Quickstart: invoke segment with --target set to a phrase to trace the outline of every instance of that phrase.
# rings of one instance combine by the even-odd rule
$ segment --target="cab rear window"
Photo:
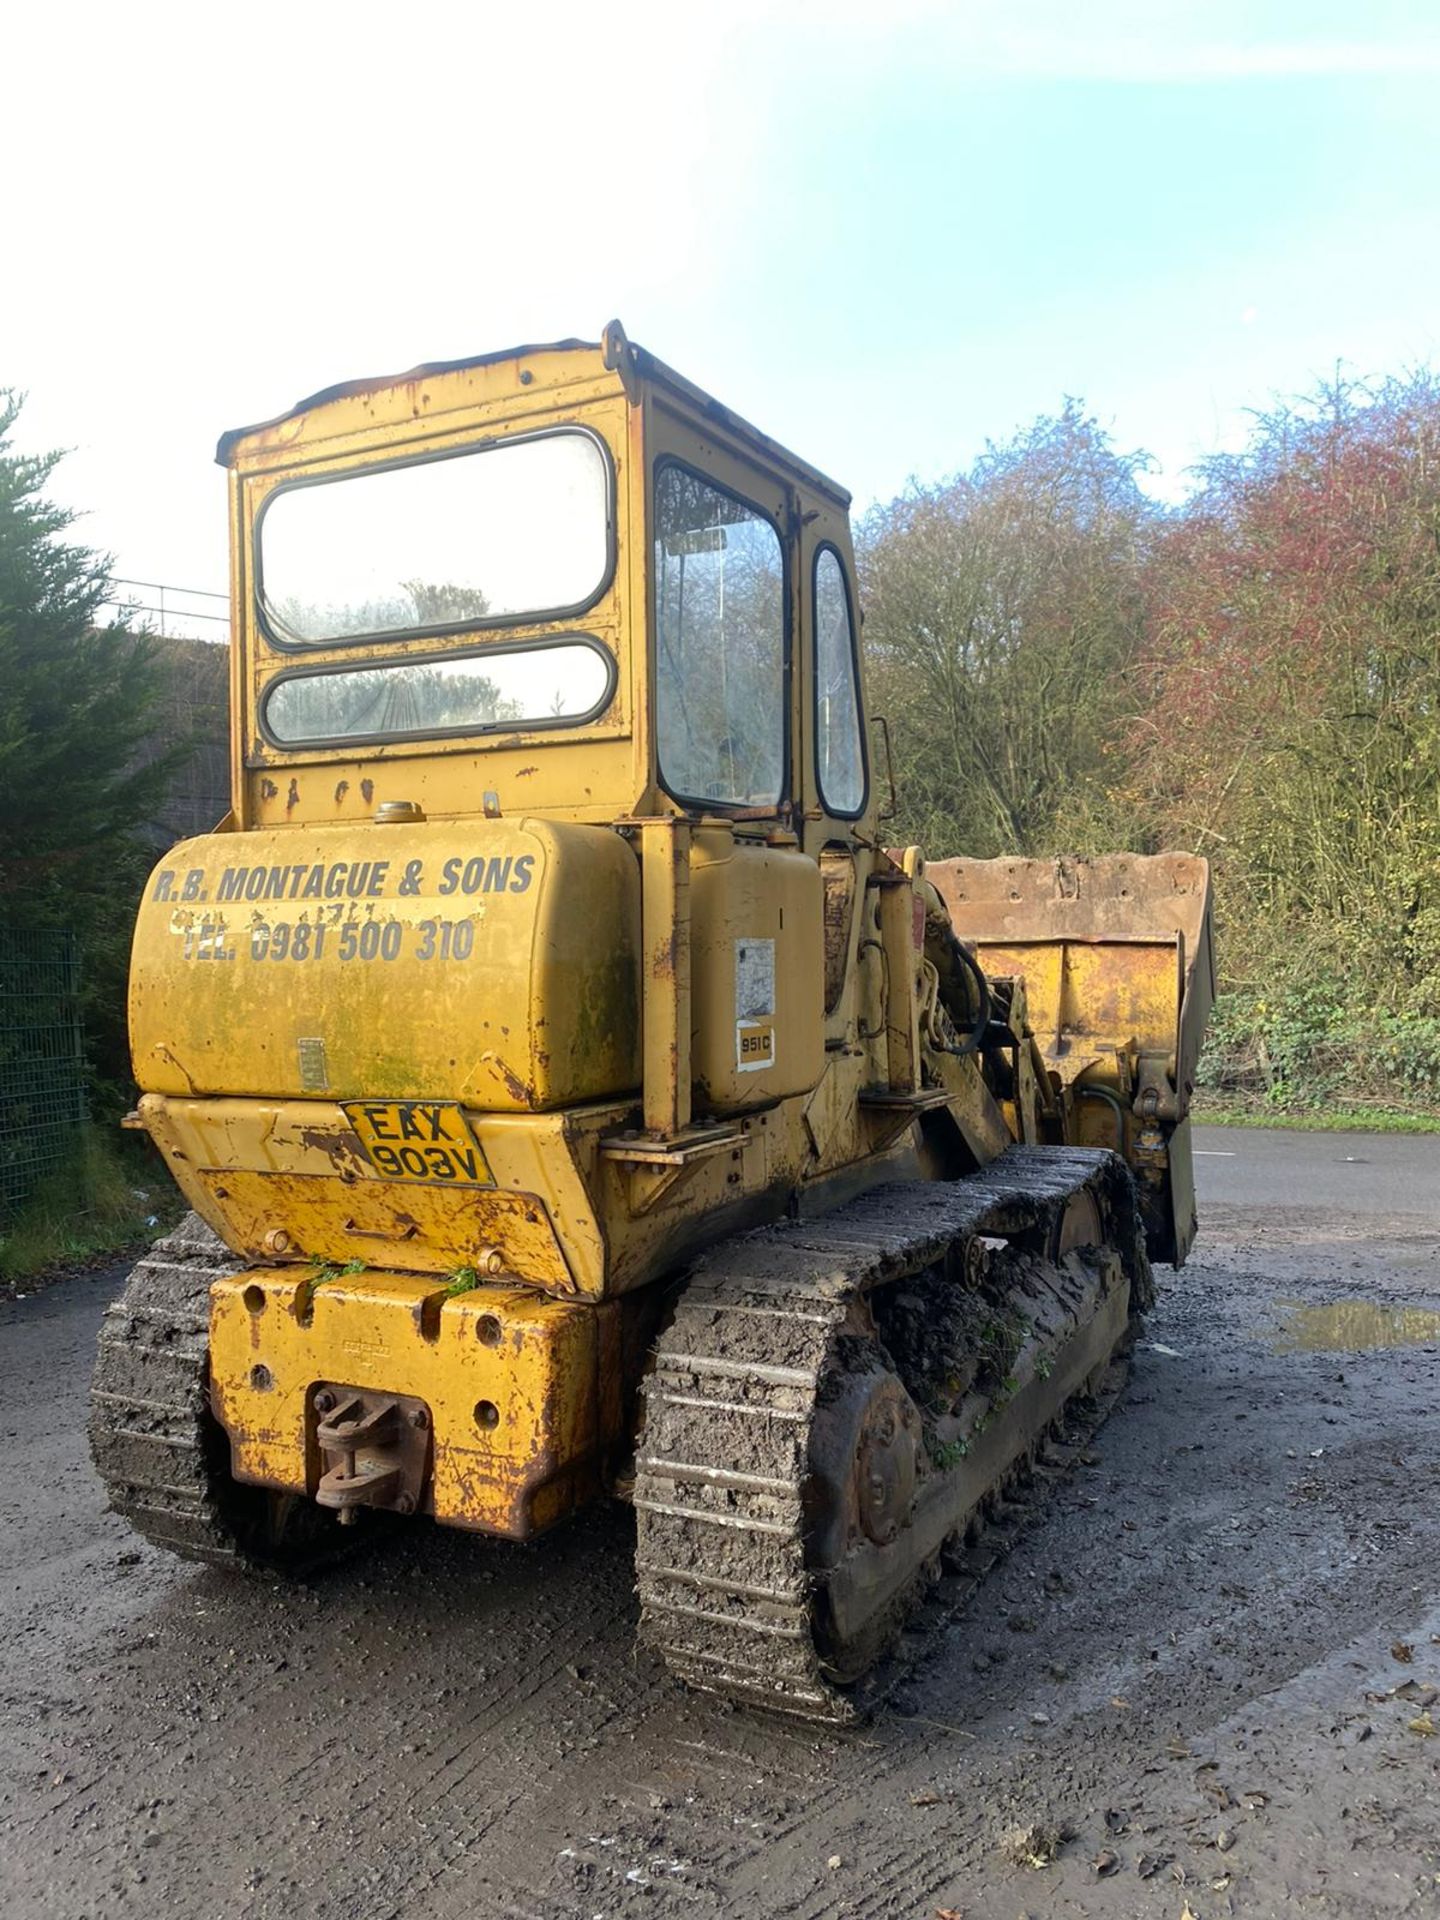
[[[611,469],[605,447],[592,432],[576,428],[504,440],[417,461],[356,469],[325,479],[283,485],[268,497],[257,520],[257,561],[261,610],[269,636],[282,646],[321,646],[393,634],[452,630],[559,617],[590,605],[607,584],[612,562]]]
[[[355,668],[286,673],[272,680],[261,701],[262,728],[273,744],[284,748],[573,725],[594,717],[608,704],[615,682],[614,659],[599,643],[588,638],[536,645],[485,649],[483,653],[403,660]]]

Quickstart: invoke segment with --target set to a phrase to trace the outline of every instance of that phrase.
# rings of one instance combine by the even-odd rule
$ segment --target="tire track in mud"
[[[1363,1532],[1364,1520],[1354,1516],[1353,1462],[1340,1450],[1345,1472],[1329,1503],[1337,1511],[1316,1511],[1299,1565],[1279,1585],[1267,1577],[1263,1599],[1269,1632],[1251,1636],[1242,1651],[1249,1670],[1241,1694],[1271,1690],[1304,1671],[1314,1651],[1290,1621],[1303,1622],[1317,1585],[1350,1577],[1350,1591],[1330,1594],[1330,1635],[1361,1629],[1387,1602],[1386,1586],[1421,1581],[1435,1542],[1417,1528],[1405,1554],[1391,1554],[1382,1581],[1359,1575],[1337,1518],[1348,1511]],[[774,1887],[762,1868],[767,1850],[782,1838],[815,1859],[823,1846],[846,1844],[836,1837],[835,1815],[849,1796],[873,1804],[898,1784],[920,1784],[948,1743],[943,1733],[896,1758],[868,1753],[847,1764],[843,1749],[827,1752],[829,1785],[786,1813],[773,1775],[760,1787],[771,1815],[745,1856],[762,1864],[751,1877],[728,1852],[723,1861],[734,1906],[715,1910],[745,1911],[745,1897]],[[1116,1718],[1095,1751],[1094,1732],[1085,1735],[1091,1761],[1084,1781],[1092,1798],[1101,1798],[1134,1771],[1136,1747],[1163,1755],[1163,1735],[1172,1724],[1195,1725],[1194,1676],[1185,1666],[1203,1663],[1214,1629],[1194,1620],[1141,1673],[1148,1698],[1144,1720]],[[1125,1603],[1134,1618],[1147,1623],[1165,1619],[1162,1601],[1185,1566],[1227,1565],[1232,1497],[1205,1490],[1208,1478],[1195,1487],[1192,1518],[1161,1512],[1149,1538],[1127,1550],[1111,1538],[1105,1550],[1135,1570]],[[866,1894],[843,1902],[846,1913],[910,1912],[953,1878],[956,1861],[986,1843],[986,1821],[981,1819],[964,1835],[951,1826],[942,1840],[870,1855],[865,1862]],[[970,1796],[980,1805],[1013,1801],[1017,1814],[1023,1812],[1029,1787],[1026,1775],[1042,1756],[1028,1753],[1014,1768],[973,1783]],[[1156,1481],[1155,1491],[1175,1498],[1167,1479],[1176,1459],[1189,1456],[1198,1424],[1179,1418],[1167,1436],[1169,1451],[1142,1461],[1137,1471]],[[1218,1379],[1227,1369],[1253,1399],[1264,1399],[1263,1366],[1228,1366],[1228,1361],[1194,1383],[1193,1391],[1208,1405],[1224,1393]],[[1274,1532],[1285,1521],[1291,1489],[1282,1482],[1264,1484],[1265,1502],[1246,1521],[1252,1533]],[[834,1911],[841,1887],[824,1879],[773,1910],[798,1913]],[[965,1712],[966,1680],[950,1664],[936,1712]],[[1376,1435],[1364,1442],[1363,1477],[1395,1448],[1393,1435]],[[1102,1665],[1096,1676],[1101,1701],[1109,1699],[1105,1688],[1134,1682],[1134,1661],[1128,1668]],[[1063,1517],[1081,1537],[1095,1526],[1086,1505],[1078,1500]],[[1294,1381],[1289,1392],[1323,1421],[1324,1399]],[[1208,1715],[1234,1704],[1211,1683]],[[1049,1535],[1034,1540],[1034,1556],[1042,1563],[1050,1551]],[[1086,1577],[1085,1560],[1103,1557],[1098,1546],[1076,1568],[1077,1581]],[[682,1826],[673,1843],[678,1854],[686,1851]],[[636,1852],[644,1834],[631,1828]],[[1226,1582],[1220,1581],[1215,1598],[1224,1599]],[[1405,1372],[1419,1377],[1419,1362]],[[1154,1382],[1164,1379],[1157,1361]],[[958,1695],[953,1709],[945,1695]]]
[[[1032,1530],[953,1624],[926,1641],[900,1705],[858,1733],[788,1727],[672,1692],[653,1660],[632,1650],[629,1520],[602,1513],[528,1552],[421,1533],[299,1595],[178,1567],[131,1540],[100,1508],[80,1441],[88,1339],[105,1289],[89,1284],[0,1309],[0,1337],[20,1387],[0,1418],[25,1479],[0,1488],[0,1521],[19,1553],[0,1579],[0,1879],[14,1920],[92,1916],[442,1920],[745,1915],[911,1920],[953,1903],[975,1920],[1011,1920],[1023,1908],[1117,1917],[1216,1911],[1213,1780],[1270,1791],[1270,1808],[1229,1812],[1239,1838],[1224,1863],[1243,1911],[1279,1913],[1301,1896],[1322,1916],[1374,1911],[1383,1877],[1418,1869],[1440,1828],[1434,1746],[1405,1733],[1405,1710],[1365,1699],[1410,1674],[1435,1681],[1419,1622],[1440,1560],[1440,1514],[1423,1490],[1440,1482],[1440,1350],[1345,1356],[1275,1351],[1281,1300],[1371,1294],[1417,1306],[1440,1303],[1440,1269],[1431,1222],[1319,1220],[1227,1213],[1184,1276],[1168,1278],[1128,1395]],[[1078,1830],[1057,1868],[1035,1877],[1001,1859],[1003,1829],[1045,1817]],[[1322,1885],[1295,1852],[1301,1842],[1324,1864],[1343,1788],[1358,1842]],[[1141,1846],[1185,1864],[1186,1886],[1134,1874]],[[1098,1883],[1087,1863],[1103,1843],[1124,1855],[1123,1874]],[[1136,1827],[1108,1840],[1102,1814],[1134,1803]],[[1328,1729],[1370,1719],[1374,1737],[1346,1747]],[[1389,1663],[1395,1636],[1416,1638],[1413,1667]]]
[[[443,1635],[434,1618],[407,1642],[394,1669],[336,1677],[332,1684],[361,1688],[337,1728],[284,1783],[283,1799],[306,1803],[353,1835],[363,1856],[367,1833],[385,1833],[392,1858],[413,1863],[413,1872],[385,1882],[385,1896],[401,1904],[424,1895],[451,1860],[468,1857],[516,1806],[534,1795],[540,1774],[554,1756],[533,1738],[534,1723],[554,1720],[557,1693],[570,1693],[564,1666],[574,1656],[569,1633],[585,1622],[573,1618],[577,1552],[572,1544],[559,1562],[546,1554],[550,1598],[527,1577],[520,1591],[496,1603],[498,1583],[479,1589],[490,1604],[462,1621],[460,1611],[477,1596],[465,1577],[476,1542],[432,1542],[445,1569],[440,1588],[458,1615]],[[624,1647],[626,1587],[613,1579],[594,1591],[586,1610],[600,1649],[618,1656]],[[317,1914],[347,1912],[359,1889],[348,1861],[338,1862],[314,1906]],[[615,1713],[605,1708],[580,1721],[568,1699],[564,1710],[577,1738],[600,1739]],[[511,1649],[528,1632],[534,1654],[476,1667],[492,1634]],[[387,1702],[396,1696],[415,1703],[398,1725],[385,1726]],[[425,1692],[426,1669],[436,1662],[444,1678],[441,1689]],[[403,1616],[395,1632],[403,1643],[418,1623]],[[245,1823],[242,1814],[225,1838],[242,1843]]]
[[[562,1845],[553,1859],[570,1862],[572,1873],[588,1873],[609,1885],[609,1898],[652,1887],[659,1872],[685,1870],[691,1877],[673,1893],[694,1903],[703,1885],[715,1894],[710,1911],[725,1912],[753,1880],[756,1911],[775,1898],[763,1872],[750,1873],[779,1842],[833,1829],[844,1808],[854,1804],[859,1779],[869,1795],[883,1790],[891,1775],[914,1764],[912,1754],[887,1751],[885,1743],[866,1736],[740,1712],[711,1716],[715,1726],[730,1732],[736,1744],[728,1750],[711,1739],[676,1742],[715,1777],[713,1790],[740,1800],[753,1789],[758,1769],[769,1820],[731,1819],[732,1845],[719,1844],[701,1793],[676,1794],[677,1752],[629,1783],[614,1808],[623,1817],[599,1823],[610,1830]],[[1039,1474],[1030,1507],[992,1530],[989,1547],[979,1557],[993,1564],[1045,1519],[1058,1487],[1069,1483],[1069,1468]],[[953,1611],[937,1600],[928,1609],[936,1619],[931,1631],[910,1634],[915,1661],[941,1652]],[[667,1808],[667,1836],[657,1861],[654,1809],[657,1801]],[[977,1595],[975,1580],[949,1581],[968,1590],[959,1604],[962,1613]],[[777,1750],[789,1747],[795,1762],[782,1770],[777,1764]],[[539,1853],[529,1862],[527,1879],[544,1871]],[[816,1753],[831,1761],[817,1778]],[[626,1811],[639,1814],[638,1825],[623,1818]],[[830,1912],[827,1893],[816,1911]],[[1086,1435],[1079,1434],[1071,1451],[1078,1451]],[[898,1873],[908,1856],[896,1855]],[[808,1910],[808,1895],[794,1911]],[[703,1716],[706,1701],[693,1703]],[[955,1730],[941,1726],[947,1739]],[[790,1913],[784,1903],[773,1911]]]

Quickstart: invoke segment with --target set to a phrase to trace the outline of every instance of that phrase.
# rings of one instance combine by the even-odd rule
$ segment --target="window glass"
[[[814,584],[817,770],[822,799],[833,813],[850,816],[862,812],[866,795],[865,766],[862,745],[853,625],[843,568],[837,553],[827,546],[816,556]]]
[[[400,662],[348,671],[292,675],[273,681],[264,699],[262,714],[268,731],[281,746],[334,743],[357,737],[403,737],[443,731],[471,731],[571,721],[590,715],[604,705],[613,686],[610,659],[598,646],[579,642],[492,652],[484,656]]]
[[[779,803],[784,785],[784,578],[781,542],[774,525],[759,511],[672,464],[659,469],[655,483],[655,560],[657,631],[657,733],[661,775],[669,791],[684,798],[745,807],[768,807]]]
[[[394,467],[354,471],[326,481],[283,488],[271,496],[258,525],[263,608],[272,632],[297,644],[319,644],[374,634],[560,613],[587,604],[603,586],[609,566],[609,465],[604,449],[591,434],[562,431]]]

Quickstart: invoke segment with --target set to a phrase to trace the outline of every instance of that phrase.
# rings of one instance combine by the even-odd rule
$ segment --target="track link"
[[[658,1346],[647,1383],[635,1489],[642,1635],[685,1682],[736,1701],[823,1721],[848,1722],[865,1713],[896,1675],[887,1655],[909,1614],[939,1573],[941,1558],[960,1554],[967,1526],[1013,1479],[1068,1398],[1075,1399],[1103,1374],[1130,1316],[1150,1303],[1151,1283],[1130,1175],[1115,1155],[1088,1150],[1014,1148],[975,1176],[956,1182],[891,1184],[817,1221],[770,1228],[738,1239],[707,1257],[687,1287]],[[819,1423],[876,1351],[865,1302],[877,1289],[934,1267],[977,1234],[1007,1241],[1048,1236],[1071,1201],[1085,1192],[1100,1202],[1129,1284],[1116,1337],[1086,1358],[1084,1379],[1030,1396],[1046,1413],[1032,1432],[986,1414],[971,1458],[930,1470],[930,1479],[963,1474],[969,1505],[940,1539],[903,1527],[895,1540],[903,1579],[877,1619],[875,1656],[854,1685],[838,1674],[823,1642],[826,1608],[835,1603],[836,1569],[809,1564],[816,1530],[814,1457]],[[1074,1290],[1072,1267],[1050,1263],[1048,1277],[1058,1297]]]
[[[235,1482],[229,1475],[228,1443],[209,1406],[208,1334],[211,1283],[234,1268],[235,1256],[193,1212],[136,1264],[119,1299],[109,1307],[102,1324],[90,1400],[90,1451],[113,1508],[149,1541],[188,1559],[228,1568],[303,1573],[348,1551],[353,1544],[331,1514],[307,1501]]]

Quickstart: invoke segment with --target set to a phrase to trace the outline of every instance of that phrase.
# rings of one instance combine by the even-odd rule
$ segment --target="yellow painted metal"
[[[637,1184],[627,1161],[607,1156],[606,1143],[624,1139],[639,1110],[631,1103],[605,1103],[547,1114],[465,1113],[496,1180],[495,1188],[432,1188],[382,1178],[369,1162],[340,1105],[322,1100],[281,1102],[146,1095],[138,1111],[189,1202],[240,1256],[264,1262],[318,1258],[343,1263],[355,1255],[412,1273],[447,1276],[472,1261],[478,1245],[498,1249],[505,1274],[532,1287],[593,1301],[646,1286],[722,1229],[747,1226],[772,1216],[809,1173],[822,1178],[851,1157],[838,1150],[816,1158],[804,1125],[805,1098],[783,1101],[768,1113],[738,1119],[720,1150],[688,1160],[659,1194]],[[843,1060],[834,1069],[853,1106],[859,1086],[859,1060]]]
[[[998,940],[981,942],[986,970],[995,976],[1023,976],[1041,1045],[1049,1064],[1067,1083],[1122,1054],[1148,1049],[1173,1054],[1180,998],[1176,946],[1172,941],[1091,942],[1059,938],[1015,943]]]
[[[719,1116],[766,1106],[781,1096],[813,1091],[824,1069],[823,981],[824,957],[822,886],[818,864],[793,845],[774,846],[742,836],[729,824],[705,824],[695,830],[691,862],[692,1063],[696,1096],[705,1112]]]
[[[633,658],[632,578],[621,564],[599,599],[575,620],[530,622],[437,640],[423,636],[305,649],[305,662],[363,665],[561,634],[568,628],[598,639],[617,661],[616,697],[597,719],[578,729],[523,728],[477,740],[412,740],[370,746],[282,750],[266,741],[257,722],[262,695],[274,676],[297,665],[295,654],[269,645],[255,612],[254,532],[267,497],[284,481],[327,477],[376,463],[456,451],[502,438],[579,425],[595,433],[606,447],[615,472],[614,531],[618,553],[629,553],[631,525],[644,525],[644,475],[630,459],[632,411],[617,375],[605,369],[599,348],[572,344],[337,389],[276,422],[224,438],[220,455],[231,469],[234,605],[240,646],[235,691],[238,745],[236,812],[240,826],[365,823],[380,802],[402,798],[420,804],[428,818],[467,818],[478,812],[482,789],[495,793],[502,811],[602,822],[636,809],[647,783],[644,740],[634,724],[644,659]]]
[[[597,1212],[582,1172],[586,1131],[566,1115],[467,1114],[467,1120],[497,1184],[493,1188],[428,1186],[386,1178],[374,1167],[340,1105],[320,1100],[284,1102],[146,1095],[139,1112],[189,1201],[238,1254],[265,1262],[282,1255],[344,1262],[357,1255],[415,1272],[447,1275],[471,1262],[479,1245],[500,1249],[508,1273],[549,1291],[599,1296],[606,1285],[604,1249]],[[625,1109],[589,1108],[589,1131],[617,1124]]]
[[[1193,855],[1164,854],[1056,860],[950,860],[928,863],[926,873],[943,898],[953,924],[991,973],[1024,975],[1030,1019],[1046,1063],[1067,1083],[1122,1056],[1160,1055],[1166,1063],[1178,1114],[1187,1108],[1203,1033],[1215,992],[1208,862]]]
[[[1052,1072],[1136,1108],[1124,1143],[1153,1185],[1169,1178],[1139,1117],[1191,1063],[1201,1000],[1209,921],[1193,899],[1144,951],[1171,956],[1168,988],[1133,941],[1092,945],[1062,890],[950,862],[961,937],[989,943],[991,964],[1023,974],[1044,1057],[1025,1039],[1023,993],[1012,998],[1016,1069],[998,1097],[975,1056],[935,1045],[937,970],[924,954],[924,863],[916,849],[900,868],[878,847],[875,795],[854,821],[830,815],[816,770],[815,564],[826,547],[855,579],[846,493],[610,330],[603,344],[534,348],[331,390],[276,421],[226,437],[233,557],[232,812],[220,832],[175,848],[151,878],[136,930],[130,1019],[141,1115],[191,1202],[251,1268],[215,1288],[212,1339],[213,1392],[241,1474],[310,1493],[319,1472],[306,1422],[314,1381],[416,1397],[435,1413],[434,1510],[438,1519],[520,1535],[541,1529],[595,1487],[598,1458],[626,1421],[645,1347],[626,1336],[666,1278],[713,1241],[799,1204],[820,1208],[904,1169],[956,1170],[1037,1134]],[[282,750],[258,724],[264,692],[298,657],[267,637],[257,613],[255,528],[277,486],[574,426],[596,435],[611,466],[613,567],[592,604],[562,619],[306,647],[304,665],[351,668],[585,634],[614,661],[614,697],[584,724]],[[767,816],[702,817],[665,793],[655,756],[651,472],[673,459],[771,521],[785,554],[787,793]],[[449,1178],[383,1159],[400,1104],[448,1116],[447,1155],[475,1141],[477,1164],[448,1159]],[[1048,1126],[1094,1140],[1114,1116],[1103,1100],[1053,1104]],[[444,1285],[483,1252],[497,1285],[447,1298]],[[311,1261],[367,1268],[310,1291]],[[498,1345],[476,1335],[481,1312],[502,1324]],[[489,1430],[473,1418],[482,1398],[504,1411]]]
[[[690,833],[688,823],[671,816],[643,821],[637,829],[642,850],[644,968],[642,998],[644,1049],[644,1126],[649,1132],[663,1136],[679,1135],[690,1123],[692,1097],[690,1048],[691,1010]]]
[[[151,877],[136,925],[129,1024],[137,1078],[146,1090],[174,1094],[451,1099],[496,1112],[558,1108],[626,1092],[639,1086],[639,870],[630,846],[612,831],[566,822],[475,820],[454,823],[260,831],[207,837],[177,845]]]
[[[484,1286],[455,1296],[423,1277],[380,1271],[316,1279],[302,1269],[261,1267],[218,1280],[212,1288],[210,1335],[212,1398],[230,1439],[233,1471],[242,1480],[313,1496],[322,1467],[314,1442],[313,1389],[320,1381],[420,1399],[429,1411],[434,1446],[425,1507],[446,1524],[522,1538],[553,1523],[597,1491],[602,1444],[613,1440],[614,1407],[599,1390],[603,1311],[567,1305],[526,1292]]]
[[[479,1247],[502,1248],[506,1270],[554,1293],[575,1292],[562,1248],[543,1210],[531,1196],[480,1189],[424,1187],[417,1183],[383,1179],[344,1185],[332,1176],[207,1170],[195,1176],[210,1204],[202,1210],[221,1219],[227,1238],[252,1257],[264,1258],[293,1247],[322,1260],[343,1263],[356,1256],[423,1272],[449,1274],[472,1263]]]

